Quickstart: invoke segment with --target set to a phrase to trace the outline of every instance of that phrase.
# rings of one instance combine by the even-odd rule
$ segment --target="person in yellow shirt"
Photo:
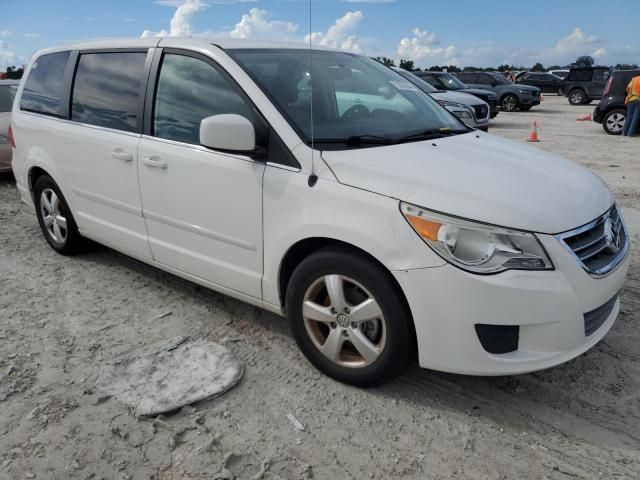
[[[625,136],[637,136],[638,132],[638,127],[640,123],[640,76],[633,77],[626,88],[627,95],[625,99],[625,103],[627,106],[627,110],[622,135]]]

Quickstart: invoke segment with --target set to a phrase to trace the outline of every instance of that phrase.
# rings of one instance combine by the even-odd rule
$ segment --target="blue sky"
[[[312,0],[311,39],[314,43],[372,55],[412,59],[420,67],[443,63],[460,65],[495,66],[502,63],[529,65],[539,61],[547,65],[569,63],[579,55],[592,54],[599,64],[640,63],[640,40],[636,0],[581,1],[575,0],[538,0],[534,2],[492,0]],[[95,38],[159,35],[230,36],[238,38],[256,38],[302,41],[309,38],[309,0],[111,0],[107,2],[82,0],[2,0],[0,24],[0,67],[26,62],[35,50],[60,43]]]

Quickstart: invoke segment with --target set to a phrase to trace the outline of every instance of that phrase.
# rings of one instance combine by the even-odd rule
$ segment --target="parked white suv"
[[[13,109],[13,167],[22,199],[34,207],[45,238],[61,254],[77,253],[86,237],[179,276],[288,317],[295,339],[312,364],[338,380],[364,386],[382,383],[404,370],[416,350],[422,367],[459,373],[497,375],[532,371],[556,365],[587,351],[607,333],[619,313],[618,295],[627,274],[629,239],[612,195],[600,178],[574,163],[540,150],[469,129],[440,105],[390,69],[367,57],[334,51],[260,43],[171,38],[86,43],[38,52],[30,63]]]

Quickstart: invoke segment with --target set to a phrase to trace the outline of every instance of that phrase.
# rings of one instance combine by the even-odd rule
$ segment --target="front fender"
[[[333,239],[353,246],[367,253],[376,259],[390,271],[442,266],[445,262],[430,249],[416,234],[401,214],[398,200],[357,188],[344,185],[321,177],[314,187],[309,187],[307,175],[278,168],[267,167],[264,178],[263,208],[264,212],[264,262],[263,297],[265,301],[275,305],[280,305],[278,282],[281,264],[290,248],[300,241],[311,238]]]

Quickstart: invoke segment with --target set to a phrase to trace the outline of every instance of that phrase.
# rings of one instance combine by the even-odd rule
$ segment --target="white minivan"
[[[17,93],[12,119],[13,168],[22,200],[33,206],[44,236],[53,249],[63,254],[77,253],[85,237],[199,284],[288,317],[294,337],[304,354],[318,369],[341,381],[363,386],[379,384],[402,372],[415,354],[421,367],[465,374],[490,375],[516,374],[554,366],[587,351],[608,332],[620,311],[619,295],[629,264],[629,238],[619,209],[604,182],[581,166],[538,149],[470,129],[439,104],[395,72],[368,57],[330,50],[260,42],[170,38],[148,38],[85,43],[37,52]]]

